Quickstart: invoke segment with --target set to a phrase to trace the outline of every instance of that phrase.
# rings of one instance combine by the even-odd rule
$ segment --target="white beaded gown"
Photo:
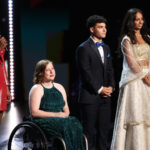
[[[120,83],[119,82],[120,90],[119,95],[114,126],[113,137],[112,136],[111,150],[150,150],[150,87],[146,84],[144,83],[142,79],[145,75],[149,73],[150,69],[149,65],[150,55],[150,45],[146,44],[131,44],[131,39],[127,36],[125,36],[122,41],[121,46],[122,44],[122,51],[124,56],[123,63],[123,68]]]

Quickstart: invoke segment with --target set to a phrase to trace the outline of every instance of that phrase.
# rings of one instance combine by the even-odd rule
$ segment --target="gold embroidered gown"
[[[111,146],[111,150],[150,150],[150,87],[144,83],[142,79],[150,70],[149,64],[150,54],[150,46],[147,44],[131,44],[130,38],[127,36],[125,36],[122,41],[122,51],[124,55],[123,66],[122,74],[120,82],[120,92],[119,94],[115,121],[112,141]]]

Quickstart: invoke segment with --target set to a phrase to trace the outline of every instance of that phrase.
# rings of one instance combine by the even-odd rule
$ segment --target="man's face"
[[[96,23],[96,25],[95,26],[90,28],[90,32],[91,30],[92,35],[99,39],[105,38],[106,36],[107,31],[106,26],[106,24],[104,23]]]

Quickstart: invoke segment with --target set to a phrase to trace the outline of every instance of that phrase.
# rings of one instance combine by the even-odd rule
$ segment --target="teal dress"
[[[65,118],[60,117],[56,117],[40,118],[31,118],[31,120],[39,125],[44,131],[47,135],[47,136],[52,135],[59,136],[63,138],[66,144],[67,150],[85,150],[82,128],[82,127],[79,121],[74,117],[70,116]],[[44,91],[44,94],[41,100],[40,109],[48,112],[62,112],[63,107],[65,106],[65,102],[61,93],[53,84],[53,87],[51,88],[47,88],[43,87]]]

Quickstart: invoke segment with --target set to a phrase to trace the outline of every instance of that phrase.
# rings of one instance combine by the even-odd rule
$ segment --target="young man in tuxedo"
[[[93,147],[96,147],[96,150],[107,150],[107,143],[109,127],[110,123],[111,107],[111,95],[114,89],[115,84],[114,79],[112,63],[111,57],[110,50],[109,46],[104,43],[103,40],[106,36],[107,31],[106,26],[107,20],[102,16],[94,15],[87,18],[87,26],[90,32],[90,37],[86,41],[82,43],[77,47],[76,56],[77,65],[79,73],[80,79],[80,86],[79,101],[81,105],[82,118],[83,128],[84,126],[84,131],[88,139],[89,150],[93,150]],[[95,135],[96,137],[96,143],[95,140]]]

